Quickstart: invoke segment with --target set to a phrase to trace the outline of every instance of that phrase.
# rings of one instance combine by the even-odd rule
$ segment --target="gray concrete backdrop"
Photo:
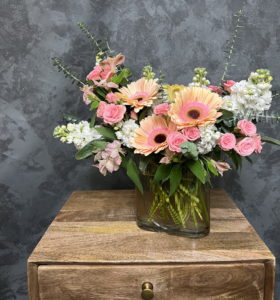
[[[133,187],[125,175],[114,174],[104,178],[86,161],[77,163],[74,159],[74,150],[69,146],[61,144],[52,138],[53,127],[61,120],[62,111],[89,116],[82,102],[80,91],[52,67],[51,56],[61,56],[66,63],[72,64],[76,73],[84,77],[93,65],[92,51],[86,38],[75,24],[82,20],[100,37],[109,37],[112,48],[127,55],[127,63],[139,77],[143,65],[150,63],[157,70],[163,70],[169,83],[188,83],[192,77],[192,69],[196,66],[204,66],[210,71],[212,82],[217,83],[223,71],[223,49],[232,29],[232,14],[242,6],[243,1],[193,0],[92,0],[40,0],[0,0],[0,104],[0,156],[0,299],[27,299],[26,273],[26,259],[52,220],[71,192],[78,189],[108,189]],[[275,146],[266,145],[261,156],[254,157],[254,166],[245,163],[242,173],[230,172],[218,183],[229,192],[260,235],[276,256],[280,256],[280,186],[279,161],[280,149]],[[238,66],[231,71],[234,80],[248,77],[250,71],[260,67],[269,68],[275,78],[274,87],[279,89],[280,81],[279,39],[280,21],[279,17],[280,5],[279,0],[248,0],[243,3],[247,17],[237,48],[238,52],[233,61]],[[264,124],[259,127],[262,132],[280,139],[280,124]],[[276,98],[273,108],[280,110],[280,104]],[[280,276],[278,275],[278,287],[276,295],[280,294]]]

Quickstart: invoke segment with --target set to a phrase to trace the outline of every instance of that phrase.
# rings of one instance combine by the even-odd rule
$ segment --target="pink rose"
[[[212,85],[209,85],[208,88],[212,90],[212,91],[216,93],[221,94],[223,93],[223,89],[222,91],[221,87]]]
[[[126,111],[126,107],[123,105],[107,104],[104,109],[103,116],[104,122],[110,124],[114,124],[120,122],[123,118]]]
[[[236,138],[234,134],[230,133],[226,133],[221,136],[218,142],[219,147],[225,151],[228,151],[234,148],[236,144]]]
[[[234,149],[239,155],[244,156],[248,156],[252,154],[256,149],[256,144],[253,138],[249,137],[244,138],[240,139],[234,148]]]
[[[232,87],[236,82],[232,80],[228,80],[226,81],[225,81],[223,85],[224,85],[224,89],[229,92],[231,92],[231,89]]]
[[[187,137],[186,136],[179,132],[174,132],[170,134],[169,134],[167,138],[167,142],[170,150],[173,151],[180,153],[183,150],[180,148],[180,144],[183,143],[187,141]]]
[[[107,104],[105,103],[107,102],[101,101],[100,101],[97,111],[97,117],[99,118],[103,118],[103,116],[104,110]]]
[[[119,100],[118,96],[114,93],[112,92],[111,92],[106,95],[106,99],[108,102],[117,104],[117,103]]]
[[[93,80],[92,81],[96,80],[100,80],[101,78],[102,67],[98,65],[96,66],[95,66],[93,70],[88,74],[86,78],[89,80]]]
[[[189,141],[194,141],[200,138],[200,130],[196,127],[191,127],[187,128],[184,128],[182,131],[182,133],[186,136]]]
[[[260,135],[255,135],[251,137],[254,140],[255,144],[255,153],[261,153],[262,149],[262,145],[264,144],[261,140],[261,139]]]
[[[237,124],[237,128],[239,129],[240,133],[245,135],[248,136],[252,136],[256,134],[257,129],[255,125],[255,124],[250,121],[246,120],[239,120]]]
[[[161,103],[163,104],[156,105],[153,110],[153,112],[157,115],[167,115],[167,113],[170,107],[168,103]]]

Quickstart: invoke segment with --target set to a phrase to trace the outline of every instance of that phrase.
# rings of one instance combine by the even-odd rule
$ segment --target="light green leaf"
[[[182,148],[182,152],[186,157],[197,160],[198,158],[198,152],[196,144],[192,142],[186,141],[188,142],[181,143],[180,146],[181,150]]]
[[[127,79],[130,75],[131,77],[131,70],[127,68],[123,68],[125,69],[122,69],[120,73],[115,75],[115,76],[112,77],[111,81],[117,84],[121,84],[125,82],[123,81],[127,81]]]
[[[211,161],[211,160],[206,159],[208,160],[206,160],[207,166],[209,171],[216,176],[220,175],[219,174],[219,173],[214,165]]]
[[[170,174],[169,178],[170,182],[170,190],[169,195],[171,196],[175,192],[179,185],[181,181],[182,177],[182,170],[181,165],[178,164],[173,166],[171,171]]]
[[[273,144],[280,146],[280,140],[277,140],[277,139],[265,136],[261,136],[261,140],[264,142],[265,142]]]
[[[116,136],[113,130],[113,129],[107,127],[103,127],[101,126],[99,127],[95,127],[96,131],[98,131],[98,133],[99,133],[104,137],[111,140],[115,140],[116,138]]]
[[[84,159],[92,155],[94,150],[104,150],[106,146],[107,143],[105,141],[99,140],[96,140],[92,141],[85,146],[76,153],[75,158],[78,160]]]
[[[204,185],[206,181],[207,173],[201,160],[197,160],[195,161],[190,161],[187,165],[191,172],[192,172]]]
[[[138,174],[138,169],[133,159],[130,159],[127,164],[126,169],[127,167],[127,174],[129,177],[133,182],[141,193],[143,194],[143,187],[140,178]]]
[[[168,179],[169,176],[172,168],[172,165],[170,164],[160,164],[157,169],[153,179],[154,184],[155,183],[157,183],[161,181],[163,182]]]

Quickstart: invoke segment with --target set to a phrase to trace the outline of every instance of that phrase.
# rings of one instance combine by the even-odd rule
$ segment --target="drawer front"
[[[153,283],[154,300],[178,300],[185,299],[189,300],[210,299],[225,299],[252,300],[263,299],[264,289],[264,264],[260,263],[251,263],[247,264],[238,263],[234,264],[206,264],[202,265],[198,264],[188,265],[142,265],[120,266],[113,265],[109,266],[79,265],[51,265],[39,266],[38,270],[39,290],[40,300],[67,300],[72,299],[79,300],[100,299],[104,300],[121,299],[126,300],[141,299],[142,283],[149,282]]]

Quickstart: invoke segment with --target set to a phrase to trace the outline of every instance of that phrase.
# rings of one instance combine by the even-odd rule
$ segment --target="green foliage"
[[[53,64],[56,68],[57,66],[57,68],[60,73],[61,70],[64,74],[66,79],[67,78],[71,78],[72,79],[72,83],[76,83],[75,82],[79,85],[84,85],[84,83],[78,78],[77,77],[69,68],[69,67],[62,63],[61,59],[58,58],[58,57],[54,57],[52,58]]]
[[[163,182],[167,180],[169,177],[170,173],[172,169],[172,164],[160,164],[157,169],[154,176],[153,181],[155,183]]]
[[[93,153],[93,151],[98,150],[104,150],[106,146],[107,142],[100,140],[95,140],[93,141],[92,141],[85,146],[76,153],[75,157],[77,160],[81,160],[90,157]]]
[[[280,140],[277,140],[277,139],[266,136],[261,136],[261,140],[264,142],[270,143],[276,145],[280,146]]]
[[[204,184],[206,183],[207,176],[207,172],[204,167],[204,165],[200,159],[199,160],[193,161],[189,161],[187,165],[187,166],[194,175]]]
[[[68,123],[79,123],[81,120],[77,117],[73,115],[66,113],[63,114],[63,119]]]
[[[97,62],[104,59],[109,51],[110,53],[111,51],[107,41],[105,40],[97,40],[94,34],[91,33],[88,28],[84,23],[80,22],[77,23],[78,26],[81,30],[87,37],[92,43],[94,48],[97,52],[96,58]]]
[[[115,140],[116,138],[116,136],[113,130],[114,129],[112,129],[108,127],[97,126],[96,128],[95,126],[96,131],[102,135],[104,137],[110,140]]]
[[[232,56],[232,55],[234,52],[236,44],[237,39],[239,38],[239,34],[240,28],[245,27],[241,25],[242,17],[243,19],[244,15],[243,11],[241,8],[234,16],[233,15],[235,24],[233,33],[231,39],[227,41],[227,45],[225,51],[225,57],[224,70],[222,75],[221,82],[223,82],[228,75],[229,67],[232,66],[234,65],[230,64]]]
[[[95,124],[96,118],[96,111],[93,111],[93,112],[90,123],[90,128],[93,128]]]
[[[233,162],[236,169],[240,169],[242,166],[242,157],[234,151],[232,150],[230,151],[223,152],[233,161],[231,162]]]
[[[196,144],[188,141],[181,144],[180,145],[181,150],[182,148],[182,153],[188,158],[196,160],[198,159],[198,152]]]
[[[119,85],[124,85],[128,83],[128,79],[131,75],[131,70],[128,68],[123,68],[120,72],[112,77],[111,81]]]
[[[133,159],[131,157],[126,164],[127,174],[129,177],[133,182],[141,193],[143,194],[143,186],[140,179],[138,172],[138,169]]]
[[[179,164],[172,166],[172,168],[169,176],[170,184],[170,189],[169,196],[173,195],[176,190],[178,187],[182,179],[182,166]]]

